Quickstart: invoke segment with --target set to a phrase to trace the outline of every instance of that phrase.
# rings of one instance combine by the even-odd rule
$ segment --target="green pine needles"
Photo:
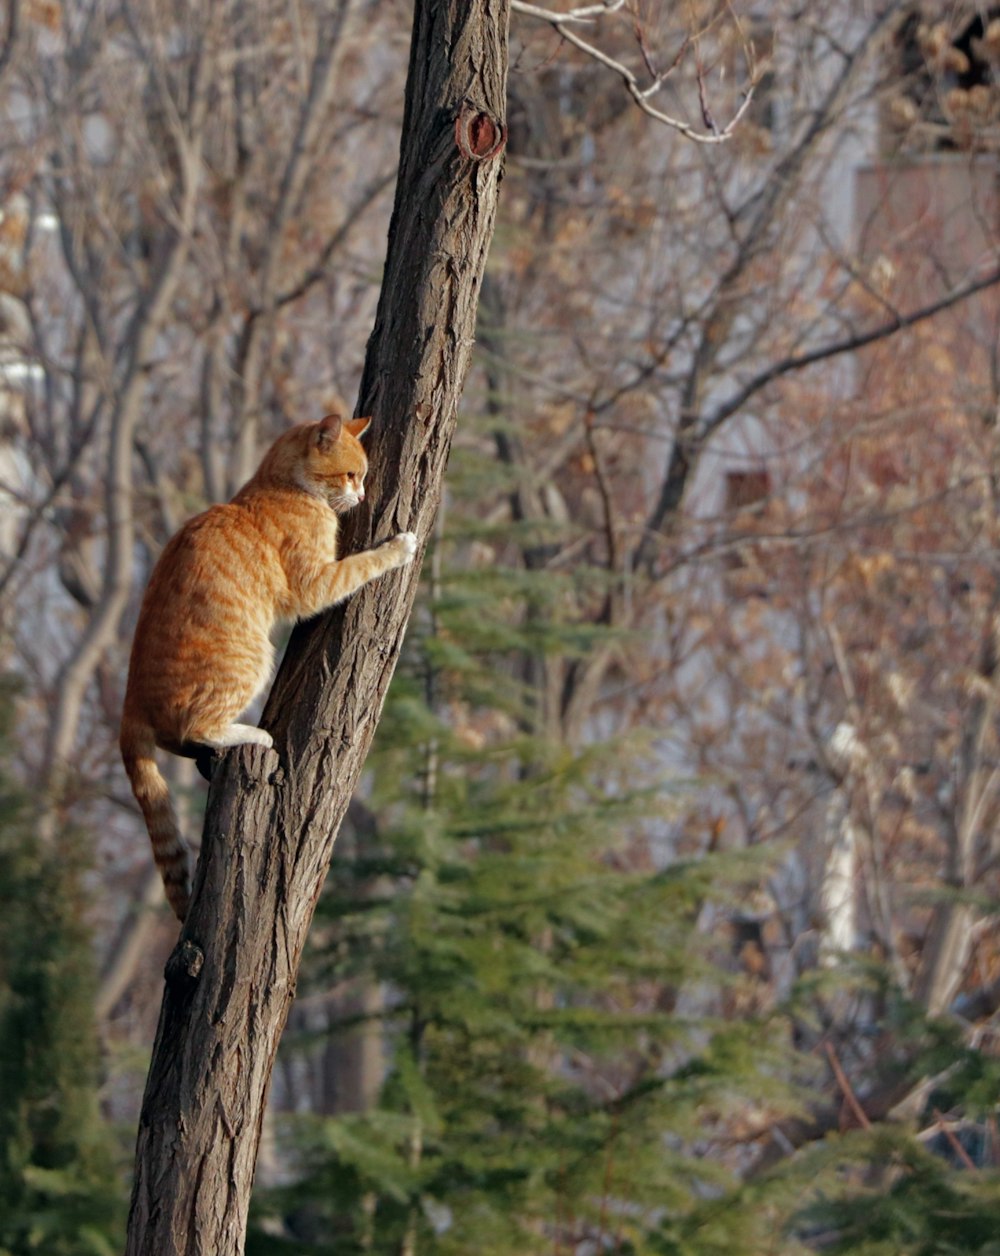
[[[697,927],[703,912],[762,878],[759,857],[727,854],[662,867],[654,848],[675,814],[680,787],[654,766],[647,737],[587,739],[575,746],[552,734],[540,681],[550,657],[581,657],[601,639],[600,631],[561,621],[560,582],[542,573],[491,565],[488,571],[450,571],[447,549],[469,543],[460,535],[442,543],[431,561],[431,596],[416,618],[370,761],[373,795],[341,840],[314,932],[313,981],[351,993],[337,1031],[349,1035],[377,1023],[386,1068],[375,1103],[365,1111],[290,1120],[284,1130],[299,1152],[296,1182],[259,1200],[271,1234],[256,1233],[248,1252],[567,1253],[583,1250],[648,1251],[665,1215],[735,1184],[725,1158],[705,1155],[741,1109],[785,1112],[792,1102],[783,1057],[786,1025],[770,1011],[729,1021],[721,1013],[744,979],[714,962],[717,942]]]
[[[0,765],[0,878],[5,906],[0,914],[0,1256],[108,1256],[117,1251],[123,1215],[123,1192],[115,1174],[110,1137],[97,1105],[98,1055],[93,1020],[93,942],[84,918],[81,859],[73,836],[60,833],[52,850],[40,850],[26,798]],[[0,756],[6,744],[14,707],[8,686],[0,696]]]

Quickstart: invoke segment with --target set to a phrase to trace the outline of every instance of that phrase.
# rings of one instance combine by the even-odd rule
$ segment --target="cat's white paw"
[[[274,743],[271,734],[265,730],[256,726],[238,723],[233,723],[210,735],[205,735],[197,739],[205,745],[217,749],[224,749],[235,746],[250,744],[273,748]]]
[[[392,542],[399,554],[400,565],[406,565],[412,562],[416,554],[418,542],[416,535],[411,532],[404,532],[396,536]]]

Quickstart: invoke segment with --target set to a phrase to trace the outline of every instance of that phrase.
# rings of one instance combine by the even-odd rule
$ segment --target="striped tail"
[[[158,769],[154,756],[155,743],[151,729],[147,725],[123,720],[119,741],[122,758],[135,797],[143,814],[152,845],[153,857],[162,878],[167,899],[176,916],[183,922],[187,912],[190,896],[190,879],[187,848],[180,831],[166,781]]]

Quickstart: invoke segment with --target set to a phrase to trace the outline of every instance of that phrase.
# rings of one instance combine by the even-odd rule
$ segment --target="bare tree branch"
[[[996,268],[945,295],[914,310],[897,314],[872,328],[849,335],[811,350],[789,356],[771,364],[751,378],[740,390],[714,410],[699,430],[699,441],[710,436],[762,389],[779,378],[829,359],[858,351],[936,316],[976,295],[1000,284],[1000,268]]]
[[[183,183],[176,231],[157,264],[148,289],[142,293],[131,316],[125,341],[127,356],[110,421],[108,440],[108,472],[105,493],[109,550],[104,569],[101,597],[71,654],[60,669],[55,710],[48,731],[45,753],[45,774],[53,803],[58,801],[58,777],[69,758],[76,737],[84,693],[96,667],[114,635],[131,590],[133,551],[132,468],[135,429],[140,415],[150,358],[180,281],[183,261],[190,243],[200,182],[204,116],[208,106],[207,87],[210,61],[202,49],[197,55],[194,80],[195,91],[185,129],[178,133]]]
[[[677,132],[689,140],[702,144],[724,143],[731,137],[750,106],[759,76],[752,44],[744,39],[742,43],[747,73],[747,85],[742,94],[741,103],[724,127],[720,128],[714,122],[706,102],[704,80],[700,70],[697,77],[700,106],[707,130],[700,130],[676,116],[655,107],[651,101],[661,89],[676,65],[676,61],[666,72],[655,74],[646,86],[642,86],[634,72],[626,65],[577,33],[576,26],[621,9],[624,0],[610,0],[607,4],[584,6],[564,12],[555,12],[522,0],[511,0],[511,10],[525,16],[548,23],[567,42],[618,76],[635,105],[647,116]],[[649,69],[648,52],[640,41],[644,61]]]

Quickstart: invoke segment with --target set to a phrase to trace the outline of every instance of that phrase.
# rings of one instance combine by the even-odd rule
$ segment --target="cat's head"
[[[352,508],[364,500],[364,481],[369,462],[359,439],[369,426],[370,418],[343,419],[339,414],[330,414],[318,422],[299,425],[288,432],[276,442],[262,464],[261,471],[266,477],[292,481],[311,494],[322,498],[338,513]]]
[[[343,419],[337,414],[330,414],[312,426],[308,434],[308,446],[304,469],[304,477],[312,491],[318,489],[336,512],[348,510],[364,500],[364,481],[369,462],[359,439],[370,425],[370,417]]]

